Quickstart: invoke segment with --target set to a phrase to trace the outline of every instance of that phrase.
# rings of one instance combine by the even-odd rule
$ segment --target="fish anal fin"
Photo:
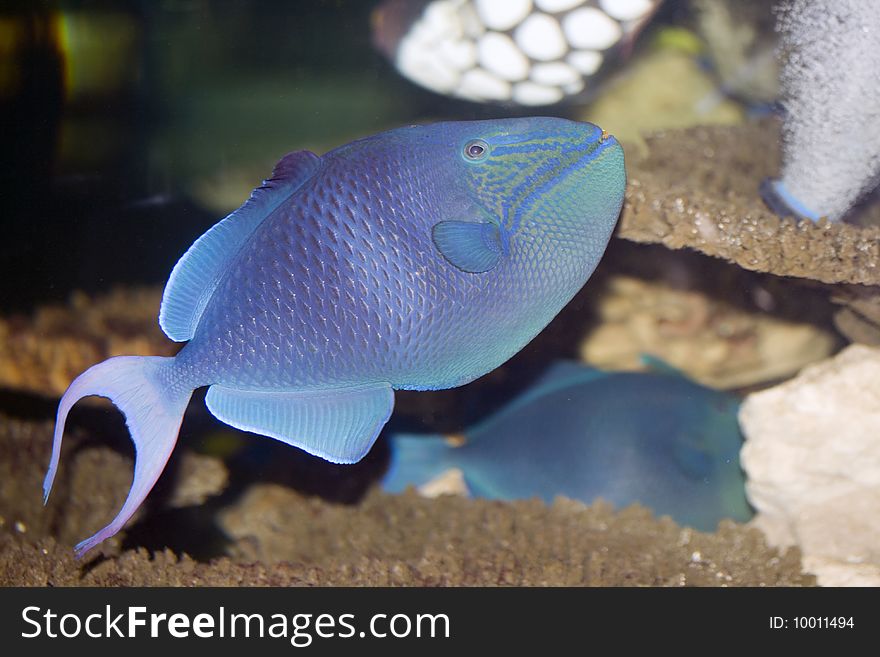
[[[394,402],[393,390],[389,384],[381,383],[353,387],[318,390],[281,392],[241,390],[215,385],[209,388],[206,398],[207,407],[218,419],[237,428],[271,437],[335,463],[355,463],[367,453],[390,416]]]

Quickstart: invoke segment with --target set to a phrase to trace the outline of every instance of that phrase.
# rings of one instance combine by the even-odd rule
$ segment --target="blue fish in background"
[[[136,450],[134,479],[124,506],[111,523],[75,548],[79,556],[120,530],[150,492],[174,448],[184,412],[195,387],[208,386],[206,405],[219,420],[238,428],[274,438],[336,463],[353,463],[365,456],[392,412],[395,389],[427,390],[461,386],[497,367],[527,344],[583,286],[602,256],[622,206],[625,184],[624,153],[617,141],[595,125],[554,118],[526,118],[404,127],[353,142],[320,156],[304,150],[287,154],[250,200],[199,238],[174,267],[162,298],[159,323],[171,340],[188,342],[174,358],[117,356],[94,366],[75,379],[60,401],[44,495],[48,498],[59,461],[63,430],[70,407],[84,395],[108,396],[124,413]]]
[[[450,468],[462,470],[468,491],[474,496],[495,499],[519,499],[537,497],[549,503],[559,494],[588,503],[600,497],[620,508],[637,502],[697,530],[714,531],[722,518],[745,522],[753,515],[745,496],[745,478],[738,462],[742,439],[737,419],[738,398],[699,385],[678,374],[655,372],[607,372],[571,363],[559,363],[531,388],[500,411],[464,433],[463,441],[441,436],[404,434],[393,436],[391,464],[381,486],[388,492],[400,492],[409,485],[421,486]]]

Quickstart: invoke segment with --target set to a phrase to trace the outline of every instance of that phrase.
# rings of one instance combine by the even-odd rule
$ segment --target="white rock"
[[[601,53],[591,50],[584,50],[570,53],[567,59],[569,63],[584,75],[592,75],[598,70],[602,63],[603,57]]]
[[[528,15],[532,8],[532,0],[475,0],[476,11],[483,22],[490,29],[501,31],[509,30],[520,22]]]
[[[426,482],[417,488],[418,493],[424,497],[433,498],[443,495],[448,495],[469,496],[469,490],[465,480],[463,471],[457,468],[451,468],[441,473],[432,479]]]
[[[565,11],[583,4],[586,0],[535,0],[535,3],[538,8],[544,11],[551,13]]]
[[[515,31],[515,39],[520,48],[528,55],[534,59],[541,61],[549,61],[563,56],[569,48],[558,22],[552,17],[546,14],[537,13],[529,16]]]
[[[614,18],[621,21],[629,21],[641,18],[651,10],[654,4],[653,0],[600,0],[600,7],[608,14]]]
[[[456,92],[466,98],[471,98],[483,100],[509,100],[511,96],[511,87],[510,83],[480,68],[476,68],[467,72],[462,76],[460,84]]]
[[[472,39],[476,39],[486,31],[486,26],[480,18],[474,6],[470,3],[466,3],[458,8],[458,13],[464,34]]]
[[[529,73],[529,60],[517,47],[509,36],[496,32],[487,32],[480,40],[478,45],[479,61],[482,66],[489,71],[507,80],[515,81],[524,79]]]
[[[563,85],[563,90],[566,95],[574,95],[580,93],[585,87],[585,82],[582,77],[577,79],[577,80],[571,83]]]
[[[783,546],[797,544],[802,551],[804,569],[814,573],[821,585],[880,585],[880,384],[880,350],[853,344],[832,359],[805,368],[795,379],[747,397],[739,415],[746,441],[740,458],[748,476],[747,493],[758,514],[754,523],[763,530],[772,544]]]
[[[440,58],[451,66],[460,71],[470,68],[475,65],[477,58],[476,48],[472,42],[468,40],[445,40],[439,44],[437,50]]]
[[[453,66],[442,58],[435,49],[425,48],[419,34],[414,32],[403,39],[398,48],[396,59],[396,65],[403,75],[433,91],[444,93],[452,91],[459,79],[459,71]]]
[[[595,50],[604,50],[614,45],[620,40],[622,33],[620,25],[598,9],[591,7],[587,7],[568,14],[563,20],[563,27],[565,35],[572,47]]]
[[[513,91],[513,100],[522,105],[546,105],[555,103],[561,101],[564,95],[561,89],[551,86],[537,84],[529,81],[526,81],[515,84]]]
[[[462,26],[454,5],[448,0],[439,0],[427,6],[419,23],[419,28],[425,31],[426,35],[460,38],[462,34]]]
[[[571,66],[561,62],[549,62],[535,65],[531,73],[531,79],[538,84],[549,85],[571,85],[578,81],[581,77],[578,71]]]

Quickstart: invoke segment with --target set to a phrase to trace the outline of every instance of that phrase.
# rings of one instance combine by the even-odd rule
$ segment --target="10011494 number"
[[[794,629],[826,629],[831,628],[840,629],[847,628],[851,629],[854,628],[854,621],[853,617],[837,616],[839,617],[827,617],[800,616],[792,618]]]

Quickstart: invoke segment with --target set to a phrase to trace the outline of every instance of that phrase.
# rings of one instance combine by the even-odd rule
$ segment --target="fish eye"
[[[483,139],[474,139],[466,143],[463,150],[463,153],[466,158],[470,160],[477,161],[481,160],[488,154],[488,145]]]

